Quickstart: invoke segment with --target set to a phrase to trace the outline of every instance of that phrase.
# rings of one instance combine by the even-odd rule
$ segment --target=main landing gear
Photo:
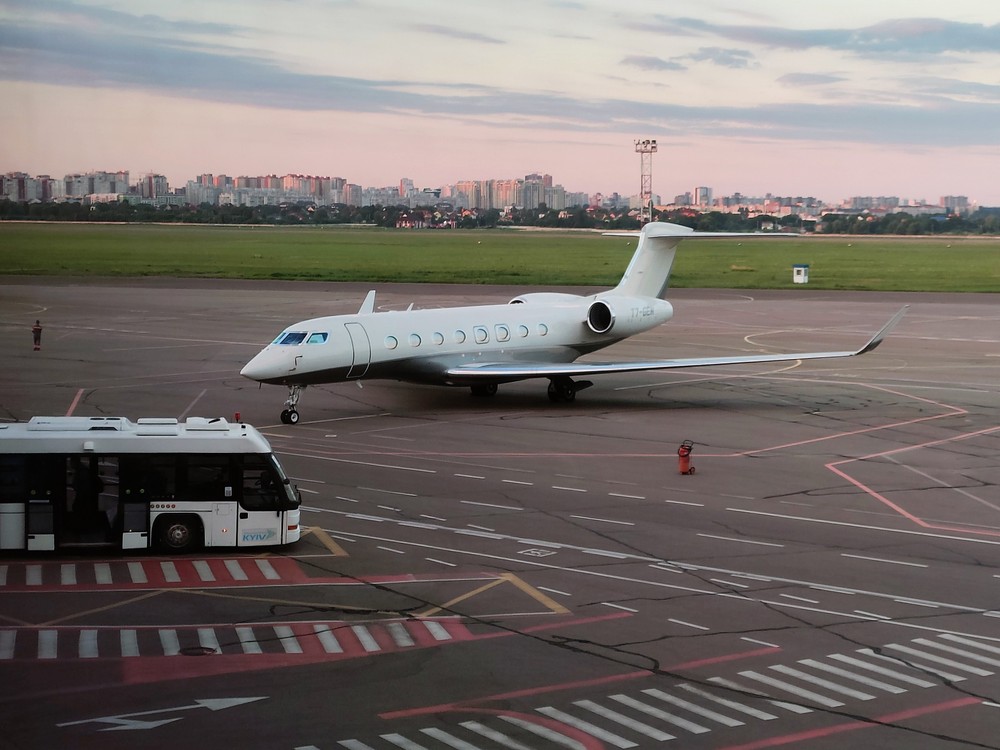
[[[495,396],[498,390],[498,384],[494,383],[481,383],[470,386],[471,395],[477,397],[490,397]]]
[[[590,381],[575,381],[567,376],[557,376],[550,379],[548,390],[548,395],[551,402],[562,402],[569,403],[574,401],[577,392],[586,389],[594,384]]]
[[[281,412],[280,417],[282,423],[293,425],[297,424],[300,420],[300,416],[296,409],[301,393],[305,386],[297,385],[290,385],[288,398],[285,403],[286,409]]]

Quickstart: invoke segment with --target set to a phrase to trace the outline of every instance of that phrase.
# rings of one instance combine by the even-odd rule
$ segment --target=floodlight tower
[[[657,143],[655,139],[635,140],[635,151],[640,154],[641,162],[641,181],[640,198],[641,202],[640,217],[640,224],[644,225],[652,220],[652,154],[657,151]]]

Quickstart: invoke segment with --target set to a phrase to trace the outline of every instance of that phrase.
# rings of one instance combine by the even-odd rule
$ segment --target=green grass
[[[634,251],[636,238],[604,237],[597,233],[517,230],[420,231],[335,227],[296,228],[2,223],[0,227],[0,274],[96,276],[151,276],[383,282],[430,282],[560,286],[614,286]],[[675,263],[671,286],[699,288],[804,288],[792,283],[792,264],[810,264],[809,289],[1000,292],[1000,238],[803,237],[708,241],[682,244]]]

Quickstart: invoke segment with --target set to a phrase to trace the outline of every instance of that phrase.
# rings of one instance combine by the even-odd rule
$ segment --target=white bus
[[[93,547],[136,549],[154,546],[175,553],[202,547],[283,545],[300,539],[300,500],[265,438],[252,426],[223,419],[190,418],[182,422],[169,418],[144,418],[134,422],[122,417],[33,417],[29,422],[0,424],[0,550],[48,550]]]

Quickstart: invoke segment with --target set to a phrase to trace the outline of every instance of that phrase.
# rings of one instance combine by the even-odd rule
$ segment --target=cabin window
[[[529,332],[528,326],[523,325],[518,325],[518,332],[519,336],[523,338],[528,336]]]
[[[442,345],[444,342],[444,336],[441,332],[436,332],[432,334],[432,340],[435,345]]]
[[[417,333],[412,333],[409,337],[409,342],[410,346],[415,347],[420,346],[421,342],[421,338]]]
[[[456,330],[454,335],[454,339],[456,343],[461,344],[466,341],[466,335],[464,331],[460,330]]]
[[[538,333],[541,337],[547,335],[548,331],[548,326],[541,322],[538,326]]]
[[[283,345],[297,345],[302,343],[307,337],[307,332],[285,332],[278,336],[278,338],[272,343]]]
[[[481,344],[488,343],[489,339],[489,334],[487,329],[483,326],[476,326],[474,329],[474,334],[476,343]]]
[[[395,349],[398,345],[398,341],[395,337],[390,335],[385,338],[384,344],[387,349],[391,350]]]
[[[495,334],[497,342],[507,342],[510,338],[510,331],[507,325],[500,324],[495,326]]]
[[[329,334],[326,332],[316,332],[311,334],[310,334],[306,342],[308,344],[322,344],[326,342],[328,338]]]

